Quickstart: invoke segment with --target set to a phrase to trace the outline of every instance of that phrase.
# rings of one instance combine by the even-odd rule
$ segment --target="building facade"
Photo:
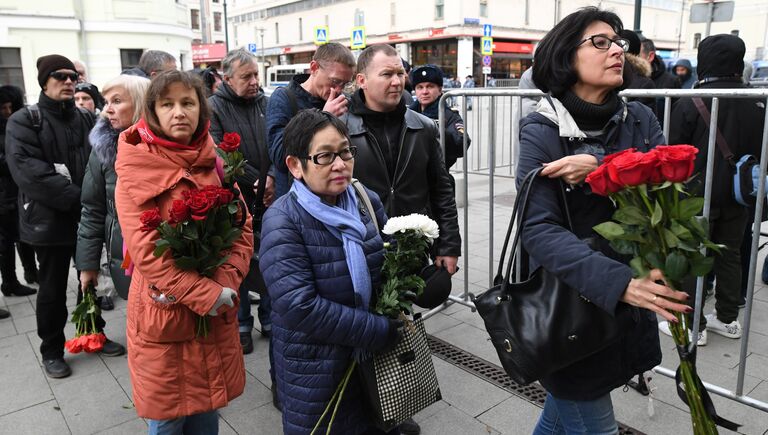
[[[99,86],[120,73],[123,69],[135,66],[144,50],[157,49],[166,51],[175,56],[180,67],[186,69],[192,68],[191,47],[193,34],[190,28],[190,15],[187,4],[171,0],[4,0],[0,4],[0,83],[10,83],[24,88],[29,103],[36,101],[40,90],[37,81],[36,61],[38,57],[54,53],[61,54],[73,60],[78,59],[87,65],[89,80]]]
[[[485,76],[500,78],[518,78],[531,64],[535,44],[565,15],[595,2],[576,0],[427,0],[423,1],[399,0],[236,0],[231,2],[229,17],[233,46],[257,45],[259,55],[272,64],[308,63],[316,46],[314,42],[317,28],[327,28],[327,40],[350,45],[353,27],[364,26],[367,44],[386,43],[394,45],[404,59],[415,65],[430,63],[439,64],[448,75],[462,79],[470,74],[481,84]],[[674,50],[682,32],[680,16],[683,4],[681,0],[644,0],[642,22],[647,36],[655,40],[660,49]],[[627,27],[632,28],[634,13],[634,0],[607,0],[601,2],[601,8],[617,11]],[[490,24],[493,41],[493,53],[489,59],[484,59],[481,43],[486,23]]]
[[[225,0],[184,0],[189,10],[189,24],[194,36],[192,43],[192,62],[195,67],[206,67],[211,66],[220,67],[221,60],[225,57],[227,50],[227,37],[225,25]]]
[[[768,0],[739,0],[735,2],[732,19],[724,22],[712,22],[709,35],[729,33],[738,35],[744,41],[747,48],[745,60],[768,60]],[[680,56],[696,60],[697,45],[707,36],[706,29],[706,23],[688,23],[685,41],[680,48]],[[690,14],[690,8],[692,4],[705,4],[706,2],[698,0],[693,3],[687,4],[686,19]]]

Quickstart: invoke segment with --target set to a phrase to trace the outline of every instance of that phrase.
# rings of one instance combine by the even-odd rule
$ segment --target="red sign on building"
[[[529,43],[522,43],[508,42],[494,41],[494,46],[493,48],[494,52],[511,53],[533,54],[533,44]]]
[[[195,64],[199,63],[216,62],[221,61],[226,55],[226,49],[225,44],[221,43],[216,44],[192,44],[192,60]]]

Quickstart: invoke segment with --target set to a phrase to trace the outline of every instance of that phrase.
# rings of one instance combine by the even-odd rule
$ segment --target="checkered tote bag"
[[[360,365],[360,372],[370,405],[372,420],[380,430],[388,431],[433,403],[442,399],[421,315],[416,314],[411,325],[404,325],[400,329],[403,338],[394,349],[386,353],[377,355]]]

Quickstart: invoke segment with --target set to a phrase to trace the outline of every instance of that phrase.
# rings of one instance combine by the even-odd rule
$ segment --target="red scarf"
[[[207,140],[210,124],[209,120],[204,129],[202,129],[196,137],[193,137],[189,145],[174,142],[156,135],[151,130],[143,117],[137,122],[136,126],[137,130],[143,141],[147,144],[151,144],[175,149],[192,150],[200,148]]]

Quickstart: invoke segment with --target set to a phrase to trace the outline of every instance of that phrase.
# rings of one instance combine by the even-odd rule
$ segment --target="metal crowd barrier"
[[[494,262],[494,180],[514,178],[519,150],[519,123],[522,113],[521,99],[527,97],[540,97],[545,94],[537,90],[475,88],[471,89],[450,89],[441,98],[439,124],[441,146],[445,149],[445,115],[443,102],[447,99],[457,102],[468,134],[472,137],[471,151],[467,149],[466,134],[464,142],[464,158],[460,159],[461,169],[453,172],[460,175],[457,185],[457,193],[466,199],[463,209],[463,271],[464,289],[460,295],[451,295],[444,305],[424,313],[424,317],[429,318],[455,303],[474,309],[469,288],[470,283],[469,226],[469,176],[487,176],[489,180],[488,196],[489,223],[488,227],[489,235],[488,287],[493,286]],[[705,382],[704,386],[713,393],[763,411],[768,412],[768,403],[744,395],[744,384],[753,306],[755,278],[762,212],[766,195],[765,187],[762,182],[758,189],[758,198],[754,218],[745,310],[743,316],[743,333],[741,337],[738,374],[735,390]],[[669,137],[670,117],[673,98],[688,97],[699,97],[712,98],[711,117],[717,119],[722,98],[761,99],[768,105],[768,88],[746,89],[625,90],[620,93],[621,97],[649,98],[663,98],[665,103],[664,119],[662,124],[665,137]],[[708,218],[711,210],[711,198],[714,157],[717,148],[715,140],[717,123],[710,124],[703,213]],[[762,150],[760,158],[760,170],[764,175],[768,167],[768,110],[766,116],[762,139]],[[696,287],[695,305],[697,313],[704,303],[703,292],[703,277],[699,277]],[[652,369],[657,373],[675,379],[675,370],[659,366]],[[700,322],[699,316],[695,316],[693,330],[698,330]],[[470,99],[474,100],[469,111]],[[488,119],[482,120],[486,112]]]

